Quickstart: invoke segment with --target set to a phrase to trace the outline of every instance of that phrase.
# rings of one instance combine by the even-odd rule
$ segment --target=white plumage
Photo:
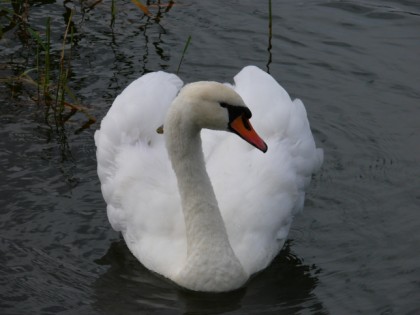
[[[263,154],[233,133],[210,130],[202,130],[201,135],[206,166],[226,229],[230,245],[245,274],[245,278],[266,267],[278,253],[285,241],[294,216],[303,208],[305,189],[310,182],[311,174],[321,166],[323,159],[323,151],[316,148],[303,103],[299,99],[292,101],[286,91],[268,74],[253,66],[247,66],[235,78],[233,88],[241,97],[252,113],[251,123],[268,146],[267,154]],[[244,280],[227,284],[213,283],[200,285],[200,279],[190,285],[191,279],[185,280],[182,272],[188,260],[186,227],[176,177],[169,159],[164,137],[155,130],[164,123],[170,106],[183,84],[177,76],[163,72],[156,72],[144,75],[129,85],[116,99],[95,135],[97,150],[98,173],[110,223],[115,230],[121,231],[128,247],[137,259],[148,268],[190,289],[204,291],[227,291],[243,284]],[[214,257],[206,261],[206,252],[215,254],[204,247],[200,252],[200,263],[211,271]],[[198,271],[192,277],[200,277],[201,269],[194,267]],[[192,97],[185,91],[182,101]],[[223,256],[224,251],[216,252]],[[216,257],[223,261],[224,257]]]

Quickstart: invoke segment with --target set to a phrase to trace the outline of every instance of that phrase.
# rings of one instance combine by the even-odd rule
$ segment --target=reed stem
[[[177,74],[179,73],[180,67],[184,58],[185,55],[190,43],[191,39],[191,35],[189,35],[189,36],[184,47],[180,61],[178,65],[178,67],[176,73]]]
[[[268,6],[269,22],[268,29],[269,27],[268,46],[267,50],[269,54],[269,56],[268,61],[266,65],[267,69],[267,73],[270,73],[270,69],[269,68],[272,61],[272,51],[271,53],[272,45],[272,1],[270,0],[268,0]]]

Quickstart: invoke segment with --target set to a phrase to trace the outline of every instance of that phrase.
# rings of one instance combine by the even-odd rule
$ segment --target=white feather
[[[299,100],[292,101],[286,91],[268,74],[253,66],[248,66],[235,76],[234,90],[240,95],[253,114],[251,121],[255,129],[268,145],[268,152],[264,155],[234,134],[217,131],[205,130],[201,132],[206,165],[226,228],[230,244],[243,269],[248,276],[266,267],[281,249],[287,237],[293,218],[303,207],[305,191],[312,174],[322,165],[323,151],[316,148],[303,103]],[[187,261],[187,247],[185,225],[176,178],[169,160],[163,137],[155,131],[164,121],[167,110],[183,84],[175,75],[161,72],[147,74],[130,84],[116,99],[95,135],[97,150],[98,172],[110,222],[115,230],[121,231],[131,252],[148,268],[173,280]]]

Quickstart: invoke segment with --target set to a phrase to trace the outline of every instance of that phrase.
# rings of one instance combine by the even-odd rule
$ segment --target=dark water
[[[325,162],[309,189],[304,212],[295,220],[286,246],[269,268],[254,278],[240,291],[224,294],[196,294],[182,290],[145,270],[131,255],[118,235],[108,223],[97,177],[93,134],[98,122],[85,129],[86,117],[77,112],[63,126],[46,119],[46,109],[32,100],[36,92],[23,82],[11,83],[9,79],[36,65],[36,45],[29,39],[22,26],[10,24],[3,13],[0,17],[3,33],[0,43],[0,174],[0,314],[182,314],[420,314],[420,5],[418,1],[353,0],[349,1],[273,1],[273,34],[270,48],[268,37],[268,3],[248,1],[176,1],[173,6],[150,7],[155,18],[146,17],[129,1],[117,1],[117,15],[111,28],[111,1],[103,1],[92,7],[93,1],[30,1],[28,24],[43,35],[47,15],[51,17],[53,61],[59,59],[63,34],[71,9],[76,10],[73,18],[75,30],[69,86],[89,112],[99,120],[103,117],[116,95],[130,82],[144,72],[162,69],[176,71],[187,37],[193,36],[179,74],[186,81],[209,79],[227,81],[244,65],[253,64],[269,70],[292,95],[304,101],[317,143],[325,149]],[[1,7],[12,8],[3,1]]]

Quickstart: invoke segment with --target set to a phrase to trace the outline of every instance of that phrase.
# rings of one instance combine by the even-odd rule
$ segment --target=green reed
[[[182,53],[181,58],[176,71],[176,74],[178,74],[183,60],[187,50],[190,44],[191,40],[191,36],[190,34],[187,40]]]
[[[72,22],[74,12],[71,11],[66,28],[64,32],[60,55],[58,62],[52,58],[51,43],[51,19],[48,17],[46,22],[44,38],[37,32],[28,27],[28,31],[37,45],[36,50],[36,68],[26,71],[20,77],[25,79],[26,82],[36,86],[38,95],[37,99],[38,105],[42,100],[47,108],[46,113],[47,120],[51,109],[56,125],[65,123],[71,116],[77,112],[82,112],[92,124],[95,120],[84,107],[80,106],[77,98],[68,85],[68,79],[70,74],[71,64],[71,53],[73,49],[74,33]],[[28,74],[34,70],[38,73],[36,81]],[[69,40],[69,54],[66,54],[66,45]],[[70,110],[70,114],[63,116],[66,108]],[[58,73],[55,77],[53,69],[58,69]],[[72,102],[65,101],[67,96]]]
[[[115,22],[116,14],[117,13],[116,10],[115,0],[112,0],[111,5],[111,22],[110,26],[113,27]]]
[[[58,85],[56,91],[55,104],[55,108],[58,108],[60,115],[64,110],[64,100],[66,92],[67,86],[67,82],[70,70],[71,53],[73,46],[73,34],[74,36],[73,28],[71,25],[72,20],[74,11],[71,11],[65,32],[63,38],[62,47],[60,55],[59,66]],[[70,31],[70,55],[66,63],[65,54],[65,49],[67,38]]]
[[[268,60],[266,65],[267,69],[267,73],[270,73],[270,68],[269,68],[272,61],[272,51],[271,53],[272,45],[272,1],[270,0],[268,2],[268,26],[268,46],[267,50],[269,55]]]

